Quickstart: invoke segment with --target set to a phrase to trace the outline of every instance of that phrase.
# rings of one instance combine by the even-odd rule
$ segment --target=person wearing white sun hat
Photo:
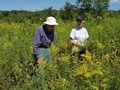
[[[53,17],[48,17],[46,21],[45,20],[44,24],[51,25],[58,25],[58,23],[57,23],[55,18]]]
[[[51,16],[49,17],[48,17],[44,23],[44,25],[39,26],[36,32],[35,33],[33,43],[33,47],[34,57],[37,63],[38,64],[42,64],[43,60],[50,60],[51,57],[49,51],[47,50],[50,46],[53,41],[53,44],[56,45],[56,44],[54,32],[54,28],[56,24],[57,25],[59,24],[57,23],[55,18]]]

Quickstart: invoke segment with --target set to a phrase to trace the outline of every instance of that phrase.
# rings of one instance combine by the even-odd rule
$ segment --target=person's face
[[[82,28],[83,26],[84,20],[78,20],[76,21],[79,28]]]
[[[48,30],[50,31],[54,30],[55,25],[47,25]]]

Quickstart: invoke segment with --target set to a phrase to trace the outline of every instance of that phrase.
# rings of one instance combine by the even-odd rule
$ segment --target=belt
[[[41,46],[38,48],[43,48],[47,49],[49,47],[45,46]]]

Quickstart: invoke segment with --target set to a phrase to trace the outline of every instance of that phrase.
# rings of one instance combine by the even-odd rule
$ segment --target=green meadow
[[[55,27],[55,33],[57,45],[55,48],[52,44],[50,50],[52,57],[52,59],[48,62],[44,61],[42,65],[43,66],[41,66],[37,68],[34,66],[33,47],[33,42],[34,34],[39,25],[43,25],[43,22],[36,23],[32,23],[28,20],[23,23],[18,23],[10,22],[12,23],[4,22],[0,22],[0,90],[120,90],[120,18],[112,17],[108,17],[106,13],[103,17],[99,16],[95,18],[90,15],[91,14],[86,14],[87,18],[84,24],[84,27],[88,30],[89,36],[89,37],[86,48],[87,48],[87,52],[84,56],[83,54],[84,59],[83,61],[79,61],[78,62],[77,57],[71,55],[71,45],[69,39],[69,37],[71,30],[76,24],[75,20],[63,22],[63,21],[57,18],[56,18],[59,25]],[[37,79],[36,76],[36,72],[37,74]]]

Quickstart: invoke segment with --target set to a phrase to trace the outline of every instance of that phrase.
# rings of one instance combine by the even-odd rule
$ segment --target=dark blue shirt
[[[39,27],[35,33],[33,45],[34,54],[36,59],[38,59],[40,56],[39,48],[48,48],[52,42],[56,45],[55,37],[54,34],[54,30],[50,31],[47,29],[46,25],[43,25]]]

